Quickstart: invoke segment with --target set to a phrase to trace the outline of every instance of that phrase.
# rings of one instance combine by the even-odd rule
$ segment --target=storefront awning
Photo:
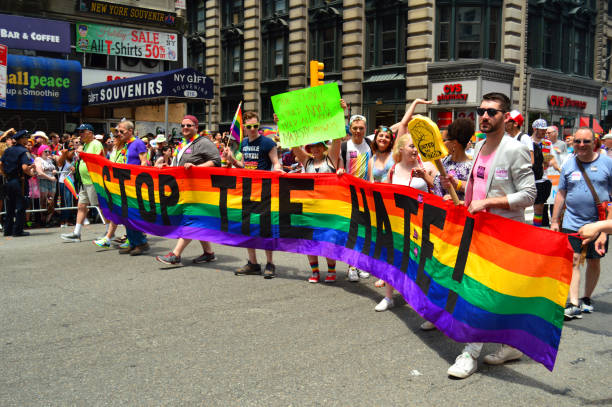
[[[596,134],[597,133],[601,134],[603,133],[603,129],[596,119],[593,118],[593,125],[592,127]],[[589,127],[589,117],[581,117],[580,120],[580,127]]]
[[[6,108],[18,110],[51,111],[77,112],[81,110],[81,66],[79,62],[51,58],[22,56],[9,54],[7,60],[7,73]]]
[[[106,105],[119,104],[130,101],[147,101],[147,103],[156,102],[167,100],[171,103],[190,100],[213,99],[213,83],[212,79],[191,68],[185,68],[170,71],[138,76],[114,81],[91,84],[83,88],[86,92],[85,105]]]

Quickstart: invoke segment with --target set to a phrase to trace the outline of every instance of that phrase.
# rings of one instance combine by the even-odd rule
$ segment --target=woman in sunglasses
[[[73,196],[69,189],[66,187],[65,182],[66,177],[70,175],[72,178],[75,170],[74,163],[75,153],[74,148],[71,142],[66,142],[66,148],[62,151],[58,160],[59,174],[59,193],[62,205],[65,208],[73,206]],[[72,218],[71,213],[73,211],[62,210],[60,213],[60,227],[66,227],[71,226],[70,219]]]
[[[41,221],[44,227],[48,225],[54,212],[54,203],[53,199],[56,189],[56,179],[55,175],[57,172],[53,159],[51,157],[51,148],[47,145],[43,145],[39,147],[35,163],[39,185],[40,195],[40,209],[47,209],[47,216],[41,216]]]

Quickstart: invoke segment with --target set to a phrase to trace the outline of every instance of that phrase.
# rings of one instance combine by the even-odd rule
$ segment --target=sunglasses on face
[[[573,142],[575,144],[582,144],[586,145],[591,143],[592,141],[593,140],[581,139],[574,139]]]
[[[246,124],[243,126],[247,129],[258,129],[259,125],[259,123],[255,123],[253,124]]]
[[[184,127],[190,128],[195,126],[192,124],[181,124],[181,128],[186,128]]]
[[[484,116],[485,112],[486,112],[489,117],[494,117],[498,112],[502,112],[503,114],[503,110],[491,108],[480,108],[480,107],[476,109],[478,116]]]
[[[118,133],[123,134],[128,132],[128,130],[118,130],[117,129]]]

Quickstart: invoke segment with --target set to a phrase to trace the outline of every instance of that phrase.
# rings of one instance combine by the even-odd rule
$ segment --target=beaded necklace
[[[135,142],[135,137],[133,136],[129,139],[131,140],[128,140],[120,151],[120,155],[123,156],[126,161],[127,161],[127,151],[129,144],[131,144],[134,140]]]
[[[191,142],[192,143],[200,137],[200,134],[196,133],[191,139],[190,141],[187,141],[187,139],[183,137],[177,146],[173,153],[173,156],[176,157],[181,150],[189,143]]]

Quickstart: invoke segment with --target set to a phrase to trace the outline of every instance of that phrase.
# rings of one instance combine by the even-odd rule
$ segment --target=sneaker
[[[437,329],[437,328],[434,324],[429,321],[425,321],[420,325],[420,329],[424,331],[428,331]]]
[[[247,260],[247,264],[235,271],[235,275],[261,275],[262,273],[260,264],[254,264]]]
[[[60,228],[65,228],[69,226],[66,224],[62,224],[61,223]]]
[[[328,272],[325,279],[325,283],[332,283],[336,282],[336,273],[330,273]]]
[[[208,253],[204,252],[203,254],[193,260],[193,263],[198,264],[209,262],[216,260],[214,253]]]
[[[375,307],[375,311],[380,312],[385,311],[394,307],[394,303],[393,299],[391,299],[384,297],[379,304]]]
[[[348,269],[348,280],[351,282],[357,282],[359,281],[359,277],[357,269],[354,267],[350,266]]]
[[[267,263],[265,267],[264,274],[263,274],[265,279],[271,279],[275,277],[276,277],[275,269],[275,265],[271,263]]]
[[[381,288],[385,287],[386,283],[384,280],[380,279],[374,284],[376,286],[374,287]]]
[[[61,234],[61,236],[60,236],[63,240],[71,242],[79,242],[81,241],[81,237],[73,232],[74,233]]]
[[[491,365],[500,365],[508,361],[520,359],[523,354],[522,352],[508,345],[503,344],[499,346],[498,352],[484,356],[484,362]]]
[[[319,283],[320,280],[319,273],[312,273],[312,275],[308,280],[309,283]]]
[[[462,379],[468,377],[476,371],[477,367],[477,361],[468,352],[464,352],[456,358],[455,363],[448,369],[447,374],[453,377]]]
[[[90,223],[89,219],[87,218],[85,218],[83,224],[85,225],[89,225]]]
[[[581,319],[582,317],[582,312],[580,307],[572,304],[571,303],[566,306],[566,307],[564,311],[564,319],[565,321],[569,321],[575,319]]]
[[[167,255],[163,256],[156,256],[156,260],[164,264],[171,265],[178,264],[182,261],[180,256],[176,256],[173,252],[169,252]]]
[[[591,313],[595,310],[594,309],[591,299],[588,297],[584,297],[580,299],[580,308],[582,313]]]
[[[144,244],[136,246],[129,252],[130,256],[136,256],[141,255],[146,253],[150,250],[150,246],[148,243],[144,243]]]
[[[125,234],[124,236],[113,239],[113,242],[116,243],[121,244],[126,242],[127,241],[127,237]]]
[[[130,241],[127,241],[123,243],[119,245],[118,244],[118,249],[123,249],[130,248],[131,246],[129,242]]]
[[[367,271],[360,270],[358,269],[357,271],[359,278],[364,279],[366,279],[370,277],[370,273],[366,272]]]
[[[111,246],[111,240],[105,237],[100,238],[102,239],[94,240],[93,243],[97,246],[103,248],[110,248]]]

